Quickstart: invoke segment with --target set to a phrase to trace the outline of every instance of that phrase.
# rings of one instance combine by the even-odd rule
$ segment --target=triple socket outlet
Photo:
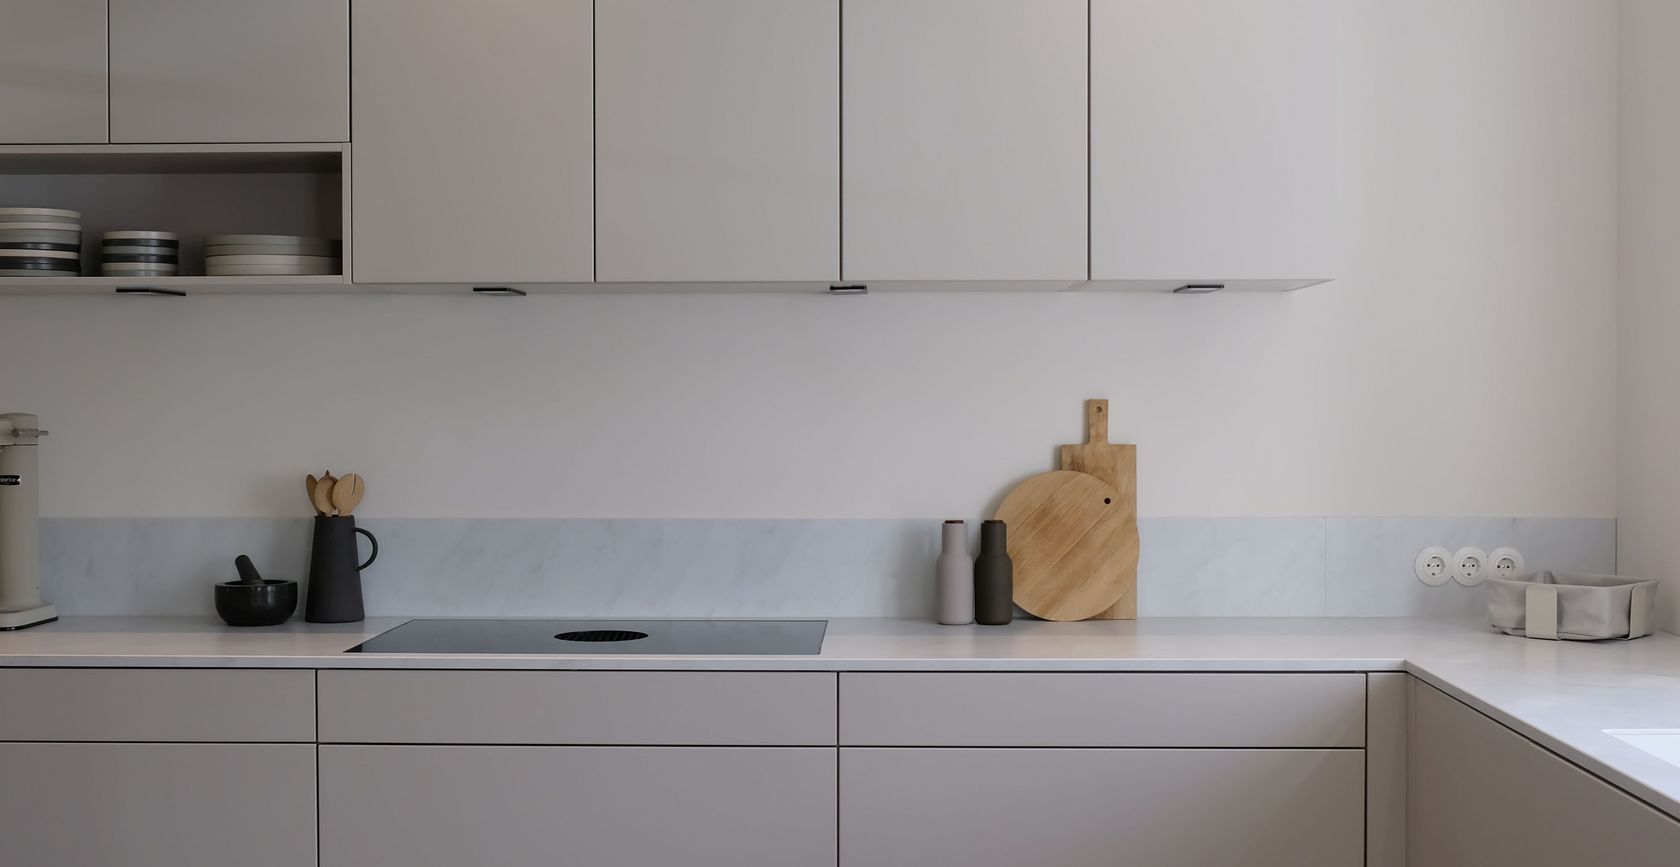
[[[1415,574],[1420,581],[1431,586],[1442,586],[1452,580],[1466,587],[1480,585],[1488,576],[1509,577],[1523,572],[1526,565],[1523,555],[1512,547],[1497,547],[1491,554],[1478,547],[1467,546],[1452,552],[1442,547],[1432,546],[1420,552],[1414,564]]]

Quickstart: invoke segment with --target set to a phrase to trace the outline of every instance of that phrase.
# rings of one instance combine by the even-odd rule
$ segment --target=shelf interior
[[[0,152],[0,206],[74,209],[82,213],[82,268],[85,275],[98,275],[100,237],[111,230],[147,230],[175,232],[180,236],[179,273],[184,276],[204,274],[204,240],[207,235],[235,233],[296,235],[344,239],[344,185],[342,153],[286,152],[282,153],[235,152],[203,154],[139,153],[122,155],[69,153],[55,154]],[[16,286],[22,281],[50,286],[54,278],[0,278]],[[55,171],[34,171],[49,164]],[[102,171],[116,165],[123,171]]]
[[[94,145],[90,146],[0,146],[0,174],[28,175],[203,174],[337,174],[342,170],[343,146],[239,145],[164,145],[144,146]]]

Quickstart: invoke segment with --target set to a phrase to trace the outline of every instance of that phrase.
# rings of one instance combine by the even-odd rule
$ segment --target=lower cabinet
[[[1363,750],[1243,749],[1099,749],[843,748],[841,752],[841,867],[1013,867],[1030,864],[1048,867],[1111,867],[1118,864],[1182,867],[1241,864],[1247,867],[1358,867],[1364,863],[1364,754]]]
[[[320,867],[551,867],[558,864],[585,867],[833,867],[836,843],[836,751],[832,748],[478,746],[325,746],[320,747]]]
[[[1680,862],[1680,823],[1641,802],[1431,686],[1414,679],[1411,709],[1407,850],[1411,867],[1483,867],[1507,864],[1529,867],[1583,867],[1588,864],[1627,867],[1671,867]]]
[[[235,864],[245,867],[314,867],[316,863],[315,812],[316,746],[297,744],[5,743],[0,744],[0,864],[39,867],[158,867]]]

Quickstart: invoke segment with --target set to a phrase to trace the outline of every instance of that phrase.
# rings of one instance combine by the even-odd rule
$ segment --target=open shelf
[[[100,292],[135,284],[176,291],[277,291],[345,286],[348,277],[204,277],[204,237],[215,234],[280,234],[343,239],[344,274],[349,273],[347,144],[265,144],[257,145],[160,145],[0,146],[0,206],[66,208],[82,212],[82,269],[88,276],[72,278],[0,277],[0,294],[43,294]],[[101,235],[110,230],[161,230],[179,234],[179,277],[139,279],[98,276]]]

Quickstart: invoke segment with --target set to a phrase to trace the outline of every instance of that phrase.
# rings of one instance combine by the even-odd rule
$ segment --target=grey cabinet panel
[[[832,867],[836,843],[836,751],[832,749],[553,747],[324,746],[320,748],[321,867],[458,867],[481,864],[502,867],[649,867],[654,864],[693,867]]]
[[[1329,0],[1091,0],[1091,279],[1335,278],[1342,224],[1337,212],[1341,177],[1341,86],[1349,74],[1340,55],[1351,42],[1342,29],[1354,4]]]
[[[1357,747],[1364,744],[1365,675],[1356,674],[872,673],[841,674],[841,744],[846,745],[910,746],[1300,747]]]
[[[1427,684],[1412,682],[1407,854],[1412,867],[1484,867],[1498,863],[1533,867],[1581,867],[1585,865],[1615,865],[1619,867],[1670,867],[1680,859],[1680,823],[1605,783]]]
[[[1085,280],[1087,275],[1087,1],[1083,0],[843,0],[843,273],[845,280]]]
[[[591,2],[585,0],[357,0],[353,3],[354,89],[353,197],[355,253],[353,280],[360,283],[521,283],[588,282],[594,278]]]
[[[337,142],[349,139],[349,0],[110,0],[111,140],[124,143],[191,142]]]
[[[0,696],[4,696],[4,710],[0,714],[0,741],[149,741],[172,742],[313,742],[315,738],[315,675],[314,671],[135,669],[0,669]]]
[[[107,0],[0,0],[0,143],[105,143],[108,138]]]
[[[565,672],[323,671],[319,672],[319,738],[324,743],[405,743],[697,745],[835,745],[836,677],[830,673],[569,671]]]
[[[1406,832],[1407,751],[1409,716],[1410,675],[1399,672],[1373,672],[1368,675],[1366,767],[1366,835],[1367,867],[1407,867]]]
[[[1358,867],[1363,864],[1363,754],[1359,751],[1235,750],[926,749],[846,749],[841,749],[841,867],[1016,867],[1029,864],[1070,867],[1243,865],[1247,867]]]
[[[314,867],[316,863],[316,787],[314,745],[97,744],[0,744],[0,862],[25,867],[193,867],[236,863],[242,867]]]
[[[839,279],[839,0],[598,0],[596,92],[599,257],[598,278],[602,282],[831,281]]]

